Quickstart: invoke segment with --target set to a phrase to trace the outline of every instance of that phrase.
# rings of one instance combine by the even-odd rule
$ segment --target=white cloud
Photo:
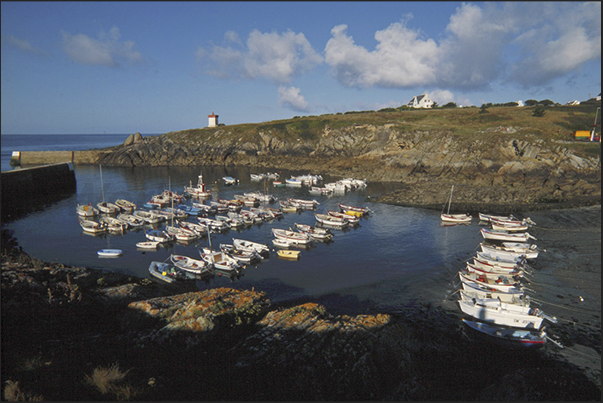
[[[300,93],[300,89],[295,87],[289,87],[281,86],[278,88],[279,98],[279,105],[283,106],[295,111],[304,112],[309,112],[308,103],[305,99]]]
[[[332,38],[327,42],[325,49],[325,60],[332,68],[337,79],[344,85],[351,87],[409,87],[421,85],[435,81],[436,67],[438,49],[436,43],[430,39],[425,41],[418,38],[418,33],[406,28],[403,23],[394,23],[384,30],[376,32],[374,36],[378,43],[375,50],[370,52],[363,47],[355,44],[352,37],[346,34],[347,25],[341,25],[334,27],[331,31]]]
[[[455,97],[453,93],[447,90],[435,90],[427,93],[427,94],[431,100],[438,103],[438,105],[442,106],[450,102],[454,102]]]
[[[228,46],[220,46],[214,45],[209,52],[202,48],[198,48],[196,55],[198,61],[208,64],[209,74],[222,78],[267,79],[279,84],[289,83],[294,77],[308,72],[318,64],[322,63],[322,57],[315,51],[302,33],[297,34],[291,31],[280,34],[274,32],[270,33],[262,33],[254,29],[249,35],[245,45],[241,44],[236,33],[229,31],[225,36],[226,40],[240,45],[239,49]]]
[[[44,51],[31,45],[29,41],[20,39],[15,37],[11,35],[2,36],[2,42],[20,50],[27,53],[38,54],[47,54]]]
[[[118,27],[113,27],[107,34],[103,33],[99,34],[99,39],[93,39],[86,35],[82,34],[71,35],[62,31],[63,41],[63,49],[68,56],[73,60],[79,63],[93,65],[102,65],[112,67],[118,66],[123,62],[143,62],[144,60],[140,52],[134,50],[135,43],[132,41],[119,42],[120,35]]]

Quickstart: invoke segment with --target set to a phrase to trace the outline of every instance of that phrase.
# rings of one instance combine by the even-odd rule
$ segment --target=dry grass
[[[28,392],[23,392],[20,388],[19,383],[11,380],[7,380],[3,395],[5,401],[42,401],[44,400],[43,396],[39,395],[34,395]]]
[[[129,371],[121,371],[118,364],[116,363],[108,367],[98,367],[94,369],[91,376],[87,375],[85,379],[87,383],[97,388],[100,393],[104,395],[109,393],[115,395],[117,400],[129,400],[137,394],[136,390],[131,385],[123,383]]]

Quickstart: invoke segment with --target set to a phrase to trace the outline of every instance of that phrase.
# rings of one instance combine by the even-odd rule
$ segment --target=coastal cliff
[[[404,190],[382,197],[379,201],[403,205],[440,208],[452,184],[456,184],[455,193],[456,208],[469,210],[511,210],[592,204],[600,202],[600,143],[578,143],[571,140],[569,127],[579,127],[590,116],[587,108],[578,119],[576,111],[561,107],[548,111],[548,120],[530,117],[530,108],[491,108],[487,116],[480,116],[477,109],[451,110],[378,112],[298,118],[275,122],[196,129],[166,133],[159,136],[129,139],[123,145],[99,152],[98,163],[116,166],[202,166],[207,165],[244,166],[261,169],[289,169],[314,172],[339,177],[357,177],[379,182],[399,182],[405,185]]]

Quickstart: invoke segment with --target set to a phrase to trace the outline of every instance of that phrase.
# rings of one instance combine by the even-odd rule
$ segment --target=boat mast
[[[452,197],[453,193],[454,185],[452,185],[450,197],[449,201],[447,214],[450,214],[450,209]]]
[[[105,203],[104,186],[102,174],[102,167],[99,163],[100,176],[101,180],[101,185],[102,195],[103,203]]]

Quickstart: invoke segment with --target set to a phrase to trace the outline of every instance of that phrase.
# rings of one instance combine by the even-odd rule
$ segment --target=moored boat
[[[339,203],[338,205],[341,211],[342,212],[348,215],[356,216],[357,217],[361,217],[365,215],[368,215],[371,210],[367,207],[360,207]]]
[[[278,257],[283,259],[290,260],[297,260],[301,257],[301,252],[298,250],[281,249],[276,252]]]
[[[148,268],[150,275],[165,282],[172,283],[179,279],[183,279],[185,278],[180,271],[170,264],[164,262],[152,261]]]
[[[315,218],[318,223],[325,226],[336,229],[341,229],[349,227],[349,221],[346,219],[329,215],[327,214],[315,213]]]
[[[501,230],[498,230],[482,228],[480,230],[481,235],[485,239],[503,241],[521,242],[525,243],[530,239],[537,239],[531,235],[527,232],[522,232],[518,233]]]
[[[272,228],[273,235],[277,238],[283,239],[297,245],[301,245],[304,246],[312,243],[312,238],[308,234],[304,233],[281,229]]]
[[[98,257],[117,257],[122,256],[123,252],[122,250],[118,249],[102,249],[97,252]]]
[[[246,240],[233,238],[233,246],[238,249],[245,251],[255,251],[264,256],[268,255],[270,250],[268,246],[264,244]]]
[[[117,199],[115,203],[115,205],[116,205],[120,208],[121,212],[128,213],[132,213],[137,208],[136,204],[130,201],[123,199]]]
[[[97,215],[99,214],[99,210],[91,205],[92,204],[84,205],[78,204],[76,208],[76,213],[81,217],[88,218],[92,218]]]
[[[546,332],[544,330],[536,331],[512,328],[508,328],[476,321],[472,321],[462,318],[462,321],[468,326],[475,330],[491,337],[504,343],[510,347],[531,348],[538,348],[544,346],[547,338]]]
[[[180,269],[194,274],[201,275],[209,273],[211,270],[211,265],[206,262],[207,261],[192,258],[183,255],[179,255],[171,254],[170,259],[174,265]]]
[[[102,233],[107,232],[107,225],[103,223],[101,223],[91,220],[85,220],[85,219],[79,221],[80,225],[85,232],[93,234],[98,234]]]
[[[497,299],[479,299],[475,298],[470,300],[463,299],[458,301],[459,306],[464,313],[480,320],[493,323],[497,325],[501,325],[520,328],[540,329],[542,323],[545,318],[555,322],[556,319],[544,314],[541,310],[527,306],[505,303]]]

